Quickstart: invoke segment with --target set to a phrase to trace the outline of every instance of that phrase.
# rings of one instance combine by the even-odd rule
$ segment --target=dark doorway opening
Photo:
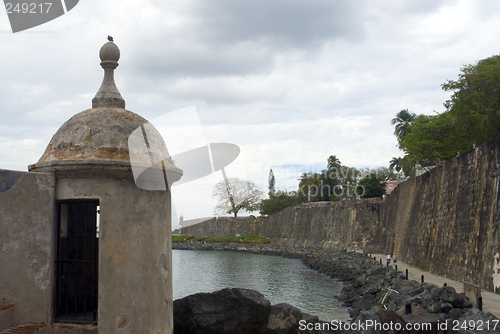
[[[56,260],[56,289],[55,316],[57,321],[76,323],[97,323],[98,259],[98,220],[99,200],[72,200],[72,201],[58,201],[57,243]]]

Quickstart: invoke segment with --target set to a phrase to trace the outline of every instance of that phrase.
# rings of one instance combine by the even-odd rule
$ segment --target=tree
[[[460,127],[457,126],[457,120],[451,112],[444,112],[437,115],[418,115],[411,125],[411,130],[400,147],[406,152],[408,159],[423,166],[433,166],[441,163],[446,159],[456,156],[459,152],[463,152],[472,148],[472,143],[467,140],[467,135],[460,131]]]
[[[386,193],[385,187],[386,183],[382,178],[375,173],[371,173],[364,177],[358,184],[363,187],[364,192],[360,197],[367,198],[380,197]],[[359,193],[359,188],[358,186],[357,192]]]
[[[335,168],[340,169],[342,166],[340,160],[334,155],[332,155],[328,158],[327,163],[327,169],[330,170],[334,170]]]
[[[488,141],[500,134],[500,54],[486,59],[480,60],[477,64],[462,66],[458,80],[449,80],[441,86],[443,90],[453,92],[450,99],[445,102],[446,111],[436,115],[421,115],[413,117],[402,137],[398,137],[399,148],[407,154],[401,162],[404,172],[408,176],[408,171],[414,173],[416,164],[424,167],[436,165],[462,152],[467,151]],[[395,118],[391,122],[397,122]],[[399,120],[397,124],[403,124]],[[399,132],[397,126],[395,132]]]
[[[394,169],[398,172],[400,172],[402,168],[402,159],[404,158],[398,157],[393,157],[389,163],[389,169],[393,170]]]
[[[274,174],[271,168],[270,171],[268,179],[269,186],[268,187],[270,196],[275,193],[275,179]]]
[[[214,209],[214,213],[218,215],[223,214],[234,214],[235,218],[240,210],[244,210],[250,212],[257,210],[259,207],[260,201],[263,194],[253,182],[236,178],[227,178],[227,180],[220,180],[215,186],[213,192],[213,197],[217,197],[218,203]]]
[[[449,91],[453,92],[451,99],[446,101],[444,105],[454,118],[456,130],[463,136],[461,140],[468,143],[470,148],[480,145],[493,138],[500,135],[500,55],[496,55],[491,57],[481,60],[475,65],[467,65],[461,68],[461,73],[457,81],[449,80],[441,86],[444,91]]]
[[[354,168],[342,165],[340,161],[335,155],[331,155],[327,160],[327,169],[322,171],[319,173],[303,173],[300,179],[298,195],[303,202],[310,201],[337,201],[344,197],[348,196],[349,192],[356,187],[360,177],[360,172]]]
[[[288,192],[287,190],[278,190],[275,194],[271,195],[270,198],[262,200],[260,204],[260,215],[270,215],[280,211],[288,207],[298,205],[302,202],[297,193],[298,192],[292,191]]]
[[[379,168],[371,169],[370,171],[371,173],[375,173],[379,179],[386,181],[395,180],[399,180],[403,178],[401,174],[396,172],[392,169],[387,167],[377,167]]]
[[[342,165],[339,159],[334,155],[333,155],[328,158],[328,162],[326,174],[327,183],[331,188],[329,199],[331,201],[337,201],[345,197],[349,196],[349,194],[356,186],[359,181],[361,174],[361,172],[355,168],[344,165]]]
[[[395,181],[396,180],[402,180],[406,178],[404,177],[409,177],[412,173],[414,166],[416,162],[411,159],[409,155],[405,155],[404,157],[393,157],[389,163],[389,169],[392,170],[396,170],[395,176],[396,175]]]
[[[391,120],[391,125],[395,125],[395,129],[394,134],[397,138],[400,147],[406,136],[410,131],[410,125],[416,117],[416,113],[409,113],[408,109],[404,109],[395,115],[397,116]]]
[[[324,187],[323,188],[324,180],[324,175],[321,173],[303,173],[299,181],[299,187],[298,196],[302,202],[311,202],[327,200],[329,199],[324,199],[323,193]]]

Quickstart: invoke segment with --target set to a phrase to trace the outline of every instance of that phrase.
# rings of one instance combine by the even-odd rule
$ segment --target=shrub
[[[172,242],[179,243],[179,242],[183,242],[190,239],[194,238],[193,236],[189,235],[173,235],[172,238]]]
[[[228,236],[226,237],[201,237],[196,239],[196,241],[200,242],[215,243],[247,243],[262,244],[266,244],[270,242],[268,239],[259,237],[260,236]]]
[[[271,215],[284,209],[288,207],[297,205],[303,202],[298,196],[294,190],[289,192],[285,190],[280,190],[274,194],[270,194],[270,197],[261,201],[260,206],[260,215]]]

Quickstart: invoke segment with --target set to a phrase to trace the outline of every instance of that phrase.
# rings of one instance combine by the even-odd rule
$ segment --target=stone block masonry
[[[218,237],[242,235],[259,235],[262,227],[263,219],[252,216],[247,217],[214,217],[200,223],[180,228],[180,234],[186,234],[194,236],[195,238],[202,237]]]
[[[294,246],[316,246],[362,250],[368,253],[396,254],[400,260],[429,272],[459,281],[465,281],[479,285],[485,290],[500,293],[500,215],[499,190],[500,136],[485,144],[464,153],[421,175],[403,182],[384,200],[368,200],[341,202],[324,202],[310,203],[288,208],[263,220],[261,236]]]
[[[464,153],[421,175],[401,183],[385,200],[375,199],[339,202],[323,202],[307,203],[285,209],[266,218],[253,218],[247,221],[239,217],[237,223],[228,218],[208,221],[182,229],[181,233],[196,236],[222,236],[256,234],[271,239],[274,243],[297,247],[317,247],[360,250],[373,254],[397,254],[398,258],[406,263],[438,275],[479,285],[484,290],[500,293],[500,205],[498,197],[500,176],[500,136],[481,146]]]
[[[307,203],[285,209],[269,217],[240,217],[236,218],[230,217],[215,217],[200,223],[184,227],[180,230],[180,234],[187,234],[197,237],[218,237],[242,235],[258,235],[262,237],[272,239],[274,243],[285,244],[291,246],[318,247],[318,246],[339,248],[360,249],[375,236],[379,221],[379,209],[381,200],[377,199],[372,200],[337,202],[323,202]]]
[[[374,237],[379,225],[379,214],[381,199],[370,199],[368,200],[354,200],[338,202],[320,202],[306,203],[296,206],[287,208],[265,219],[262,227],[261,236],[271,239],[275,242],[290,246],[307,247],[315,247],[361,249]]]
[[[499,186],[500,136],[483,145],[456,157],[420,176],[401,183],[381,208],[380,227],[377,236],[368,248],[389,254],[396,253],[400,259],[409,264],[442,276],[479,285],[484,289],[500,293],[500,213],[498,192]]]

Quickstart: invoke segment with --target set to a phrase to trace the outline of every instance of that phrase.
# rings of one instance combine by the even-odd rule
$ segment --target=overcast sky
[[[278,189],[296,189],[300,173],[325,169],[328,156],[336,155],[344,165],[359,167],[387,166],[391,157],[400,156],[390,121],[399,110],[407,108],[412,112],[430,114],[444,111],[443,102],[450,97],[440,86],[449,79],[457,79],[461,66],[498,54],[500,49],[500,2],[496,0],[351,1],[241,0],[148,0],[140,1],[84,0],[64,16],[33,29],[13,34],[5,11],[0,12],[0,168],[22,170],[37,162],[56,130],[73,115],[91,107],[91,100],[103,80],[98,54],[109,33],[121,50],[120,65],[115,72],[117,85],[129,109],[150,120],[186,107],[197,111],[196,143],[223,142],[237,144],[241,150],[240,156],[226,170],[228,176],[247,177],[267,192],[268,168],[273,168]],[[186,219],[212,215],[214,202],[211,197],[213,186],[223,176],[218,172],[206,178],[174,188],[174,203],[178,214],[182,213]],[[174,153],[193,148],[194,142],[186,139],[184,146],[169,147]],[[180,128],[174,135],[188,138],[190,134]]]

